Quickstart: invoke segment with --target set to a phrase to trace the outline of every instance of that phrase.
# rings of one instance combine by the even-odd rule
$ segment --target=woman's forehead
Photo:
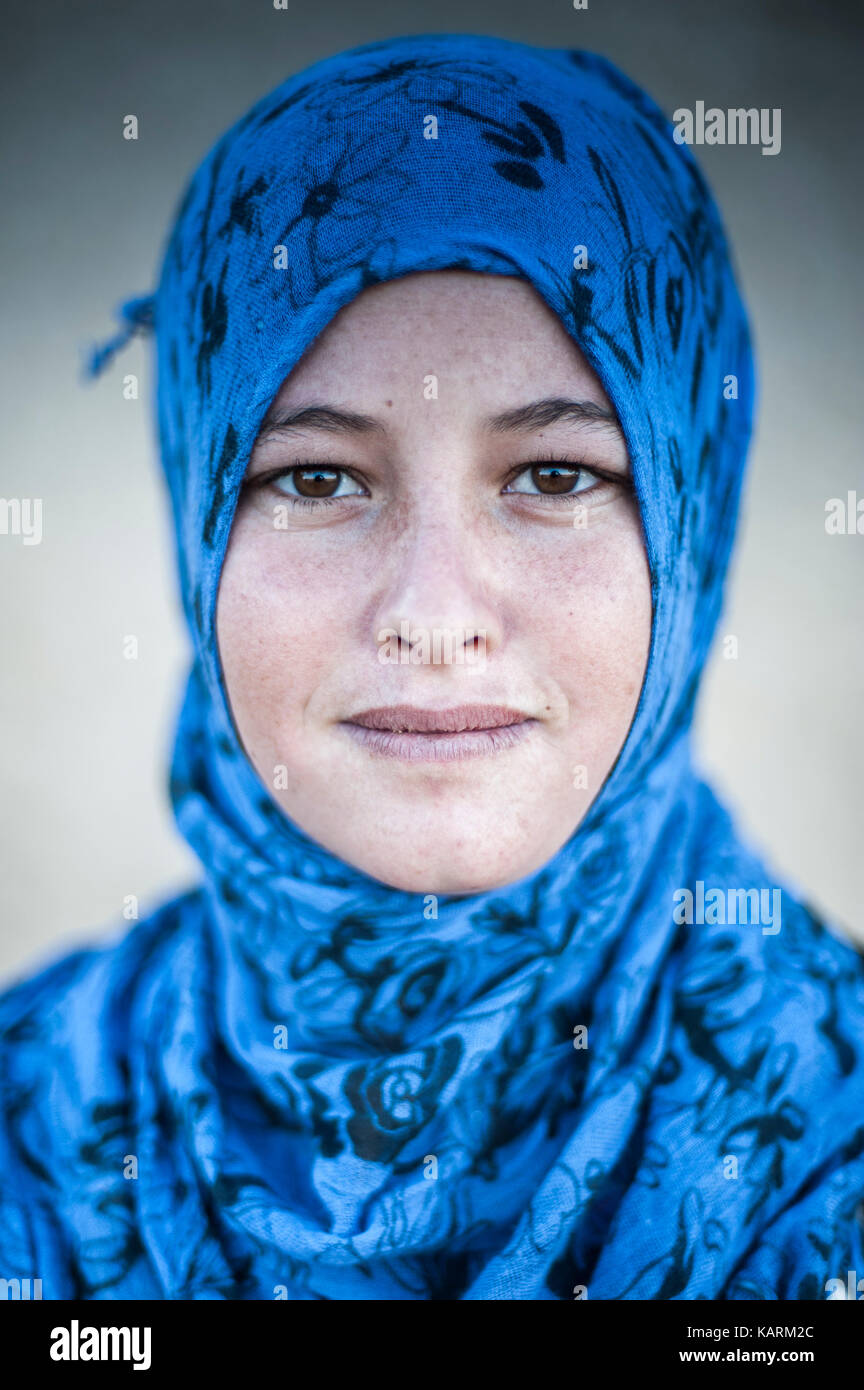
[[[359,433],[364,426],[352,403],[366,402],[389,409],[406,401],[434,401],[439,412],[464,406],[488,429],[513,428],[502,419],[505,404],[512,410],[530,401],[575,395],[586,405],[581,419],[614,419],[614,407],[573,336],[569,334],[532,285],[522,277],[447,270],[414,273],[366,289],[338,312],[283,380],[263,420],[262,427],[278,422],[284,428],[301,407],[309,408],[316,390],[342,398],[358,419],[351,427]],[[522,420],[523,428],[539,429],[562,418],[553,411]],[[296,429],[310,421],[292,420]]]

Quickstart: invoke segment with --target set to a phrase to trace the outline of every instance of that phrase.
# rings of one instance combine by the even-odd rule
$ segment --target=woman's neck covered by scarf
[[[690,764],[689,731],[698,684],[717,621],[751,426],[754,381],[748,328],[718,213],[696,163],[658,107],[605,59],[581,51],[541,49],[491,37],[439,34],[370,43],[296,74],[263,99],[220,140],[190,181],[166,245],[156,295],[127,305],[127,329],[156,327],[158,434],[174,508],[184,604],[195,657],[178,731],[171,784],[178,825],[204,865],[204,889],[129,935],[139,943],[122,1036],[139,1172],[133,1218],[158,1297],[419,1298],[603,1298],[799,1296],[810,1267],[752,1250],[754,1231],[781,1221],[790,1195],[854,1127],[838,1099],[836,1131],[805,1134],[808,1063],[782,1010],[789,982],[809,981],[822,1031],[813,1045],[840,1082],[853,1067],[837,991],[858,988],[851,954],[790,902],[780,937],[751,926],[682,926],[672,913],[676,891],[696,883],[761,889],[767,878]],[[340,861],[287,819],[248,763],[229,714],[213,628],[217,586],[240,484],[262,416],[290,370],[336,313],[368,286],[413,272],[453,267],[528,278],[580,347],[613,402],[629,446],[652,580],[653,640],[639,706],[620,757],[580,828],[543,869],[506,888],[463,896],[400,892]],[[818,1231],[828,1245],[843,1227],[845,1176]],[[104,1249],[94,1242],[81,1268],[85,1289],[106,1279]],[[750,1152],[739,1182],[724,1179],[722,1154]],[[428,116],[437,117],[437,140],[423,138]],[[129,1261],[115,1287],[135,1286]]]

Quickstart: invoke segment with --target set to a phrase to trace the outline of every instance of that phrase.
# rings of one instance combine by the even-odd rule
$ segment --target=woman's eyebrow
[[[614,412],[590,400],[583,401],[562,397],[549,397],[500,413],[487,416],[482,423],[484,429],[493,433],[519,432],[545,427],[562,420],[572,420],[608,426],[620,434],[620,426]],[[317,430],[333,433],[387,433],[387,427],[384,422],[371,416],[322,404],[314,404],[296,408],[275,409],[266,415],[260,427],[258,439],[267,434]]]
[[[591,400],[582,401],[563,397],[548,397],[502,413],[485,417],[484,428],[495,433],[525,431],[545,427],[562,420],[596,423],[608,426],[621,433],[619,422],[614,412]]]
[[[266,415],[259,430],[259,438],[266,433],[290,432],[316,429],[333,433],[386,432],[385,424],[373,417],[321,404],[294,408],[275,409]]]

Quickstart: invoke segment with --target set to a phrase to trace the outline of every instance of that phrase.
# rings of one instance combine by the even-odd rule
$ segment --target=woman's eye
[[[351,496],[369,496],[366,488],[345,468],[328,464],[307,463],[293,465],[274,475],[262,477],[259,486],[267,483],[283,496],[300,506],[327,502]],[[584,466],[552,460],[523,466],[504,488],[504,492],[562,500],[594,490],[605,496],[604,478]]]
[[[600,481],[597,476],[584,467],[560,463],[551,462],[527,466],[512,481],[505,490],[530,495],[569,496],[588,490]]]
[[[351,495],[364,495],[364,489],[343,469],[321,465],[296,466],[273,479],[273,487],[289,496],[315,500],[326,500],[332,498]]]

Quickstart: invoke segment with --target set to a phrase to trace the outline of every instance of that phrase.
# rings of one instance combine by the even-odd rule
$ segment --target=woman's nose
[[[503,632],[493,589],[494,577],[488,553],[462,516],[439,514],[430,519],[417,518],[403,529],[398,543],[383,562],[384,578],[373,621],[373,637],[382,660],[382,652],[398,653],[398,660],[437,665],[459,664],[492,654],[502,644]]]

